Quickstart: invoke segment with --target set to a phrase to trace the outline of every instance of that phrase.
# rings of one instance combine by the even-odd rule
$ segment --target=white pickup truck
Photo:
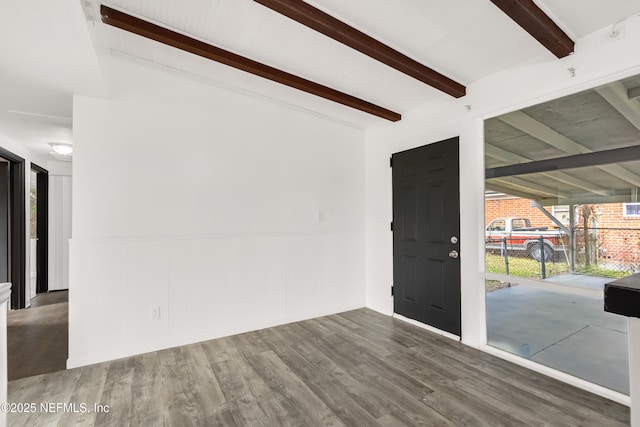
[[[547,227],[532,227],[529,218],[513,217],[508,218],[497,218],[491,221],[485,230],[485,247],[489,250],[504,250],[506,246],[507,251],[529,255],[537,261],[541,261],[543,254],[542,250],[544,247],[544,257],[545,261],[550,261],[559,258],[565,251],[564,237],[567,234],[560,230],[550,229]],[[542,236],[543,245],[539,244]]]

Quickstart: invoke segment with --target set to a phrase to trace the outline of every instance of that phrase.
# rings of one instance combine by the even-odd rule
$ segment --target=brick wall
[[[520,217],[529,218],[533,227],[554,227],[553,222],[537,209],[530,207],[530,200],[521,198],[507,198],[507,199],[485,200],[485,226],[489,224],[494,218],[511,217]],[[551,212],[551,207],[546,208]]]
[[[640,264],[640,218],[624,217],[622,203],[596,205],[596,216],[598,256],[600,262],[604,262],[632,264]],[[525,217],[530,219],[533,226],[554,228],[555,224],[537,209],[530,207],[530,200],[519,198],[505,198],[501,199],[486,199],[485,204],[485,225],[489,224],[493,219],[503,217]],[[580,215],[576,214],[576,227],[582,227],[582,220]],[[552,212],[552,206],[546,206],[547,211]],[[591,233],[596,233],[592,229]]]
[[[597,205],[597,227],[599,228],[597,236],[599,255],[600,260],[609,262],[640,263],[640,218],[628,217],[623,217],[623,203],[617,203],[613,204],[605,204]]]

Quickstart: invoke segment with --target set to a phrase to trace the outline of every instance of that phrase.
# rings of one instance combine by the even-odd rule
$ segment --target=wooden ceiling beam
[[[412,59],[362,32],[301,0],[253,0],[256,2],[320,33],[352,48],[372,58],[454,97],[458,98],[466,95],[466,88],[461,84]]]
[[[373,115],[394,122],[402,119],[400,114],[369,102],[286,72],[195,39],[103,5],[101,5],[101,16],[104,23],[182,50],[235,68],[285,85],[341,104]]]
[[[552,19],[531,0],[490,0],[521,27],[550,51],[560,59],[574,52],[574,42]]]

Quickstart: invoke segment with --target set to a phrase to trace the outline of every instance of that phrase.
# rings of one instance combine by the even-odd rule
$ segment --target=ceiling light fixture
[[[60,143],[50,143],[50,145],[53,151],[58,154],[65,156],[69,156],[73,153],[73,149],[72,145],[68,144]]]

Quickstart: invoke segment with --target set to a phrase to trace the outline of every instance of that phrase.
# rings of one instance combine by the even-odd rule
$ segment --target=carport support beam
[[[575,205],[571,204],[569,206],[569,223],[570,221],[569,228],[570,232],[569,233],[570,239],[569,243],[570,249],[570,271],[572,274],[575,273],[575,255],[576,251],[575,238]]]
[[[569,235],[569,254],[570,272],[575,274],[575,247],[574,243],[575,239],[574,229],[575,231],[574,222],[575,221],[574,214],[574,205],[570,205],[570,210],[569,214],[570,222],[569,229],[563,224],[554,216],[549,212],[538,202],[531,200],[530,206],[538,209],[546,216],[564,232]]]
[[[539,202],[533,201],[531,201],[530,206],[538,209],[563,231],[569,235],[569,231],[565,225],[563,224],[542,206]]]

